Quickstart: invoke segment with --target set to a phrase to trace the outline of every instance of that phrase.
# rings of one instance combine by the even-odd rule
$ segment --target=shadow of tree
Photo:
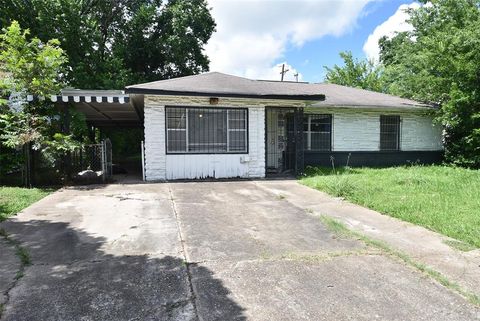
[[[105,253],[101,248],[107,241],[102,237],[97,237],[80,230],[72,228],[65,223],[38,220],[23,222],[9,220],[1,223],[0,227],[6,230],[10,237],[18,241],[30,253],[32,265],[27,268],[24,276],[9,293],[9,301],[3,314],[2,321],[43,320],[116,320],[198,320],[196,302],[190,282],[192,270],[201,281],[196,287],[209,301],[206,306],[218,307],[215,311],[201,316],[202,320],[246,320],[243,309],[230,297],[230,292],[219,279],[215,279],[212,271],[197,265],[193,269],[179,257],[170,256],[152,257],[145,255],[126,255],[120,256]],[[200,284],[209,284],[204,289]]]

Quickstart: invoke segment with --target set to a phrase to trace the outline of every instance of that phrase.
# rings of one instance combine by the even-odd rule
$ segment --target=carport
[[[90,141],[97,144],[106,140],[112,141],[112,146],[109,152],[114,157],[108,161],[113,163],[113,174],[120,173],[141,177],[143,168],[142,163],[143,125],[144,121],[143,112],[143,95],[130,95],[118,90],[84,90],[71,89],[67,90],[62,90],[60,95],[49,97],[59,109],[63,111],[64,116],[63,133],[70,133],[71,121],[72,116],[70,112],[71,108],[84,115],[88,127],[89,133]],[[120,155],[122,151],[116,150],[116,143],[115,138],[121,135],[131,140],[136,139],[128,146],[135,153],[131,155]],[[76,159],[69,159],[70,166]]]

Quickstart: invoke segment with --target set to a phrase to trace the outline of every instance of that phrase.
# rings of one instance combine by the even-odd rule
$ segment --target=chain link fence
[[[111,179],[112,175],[112,145],[110,140],[106,139],[99,144],[94,144],[84,145],[71,154],[71,172],[74,178],[78,178],[85,174],[86,171],[95,173],[98,178],[105,182]]]

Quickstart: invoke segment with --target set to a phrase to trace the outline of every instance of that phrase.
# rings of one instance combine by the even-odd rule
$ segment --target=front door
[[[295,148],[292,144],[294,140],[292,138],[293,130],[288,130],[293,124],[293,110],[289,108],[266,108],[266,159],[267,173],[273,174],[278,173],[285,173],[294,168],[294,152]]]

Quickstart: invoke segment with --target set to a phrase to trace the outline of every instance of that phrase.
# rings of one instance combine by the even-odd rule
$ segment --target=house
[[[257,178],[280,173],[300,173],[308,165],[331,166],[332,161],[338,166],[381,166],[406,164],[410,162],[431,163],[440,161],[442,157],[442,128],[433,123],[433,108],[414,101],[379,93],[331,84],[318,84],[254,80],[213,72],[203,74],[130,86],[126,88],[126,93],[143,101],[145,138],[145,178],[149,180],[241,177],[246,178]]]
[[[253,80],[214,72],[129,86],[124,91],[93,91],[79,90],[63,91],[61,95],[51,97],[61,106],[74,105],[76,109],[84,114],[89,125],[100,129],[108,127],[121,128],[137,127],[144,130],[143,166],[145,179],[149,181],[162,180],[208,178],[258,178],[270,175],[299,174],[309,165],[332,166],[388,166],[412,163],[433,163],[441,161],[443,153],[442,128],[433,122],[434,108],[414,101],[379,93],[337,85]]]

